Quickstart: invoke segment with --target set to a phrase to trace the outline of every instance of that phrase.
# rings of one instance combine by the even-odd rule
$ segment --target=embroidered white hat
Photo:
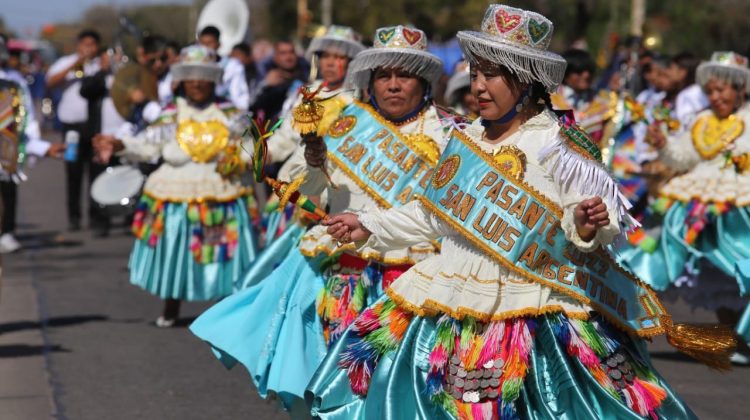
[[[433,84],[438,80],[442,73],[442,61],[435,55],[427,51],[427,39],[425,33],[418,29],[400,25],[396,26],[377,28],[374,38],[373,47],[360,52],[350,64],[347,79],[348,84],[364,90],[368,86],[372,72],[378,68],[398,68],[422,78]]]
[[[719,51],[713,53],[710,60],[702,63],[697,67],[696,74],[696,80],[700,86],[705,87],[710,80],[715,78],[729,82],[729,83],[742,86],[746,88],[750,88],[750,70],[748,67],[748,58],[731,51]]]
[[[481,59],[506,67],[524,83],[541,82],[550,93],[562,82],[567,62],[558,54],[548,51],[554,28],[552,22],[542,15],[534,12],[493,3],[487,9],[481,24],[481,31],[459,31],[457,35],[462,51],[470,62],[475,63]]]
[[[172,66],[170,70],[175,82],[180,82],[188,80],[204,80],[219,84],[222,81],[223,71],[217,60],[217,55],[214,50],[200,45],[191,45],[181,49],[179,61]]]
[[[325,31],[322,35],[314,37],[311,41],[305,53],[307,59],[311,59],[313,54],[320,53],[330,49],[335,49],[339,51],[344,55],[350,58],[354,58],[357,54],[366,48],[361,42],[361,36],[348,26],[331,25]]]

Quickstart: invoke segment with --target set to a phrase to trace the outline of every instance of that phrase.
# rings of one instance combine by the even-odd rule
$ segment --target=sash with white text
[[[433,166],[418,153],[396,127],[377,114],[369,105],[356,102],[347,106],[337,120],[333,123],[324,139],[328,149],[328,157],[334,165],[341,170],[385,209],[402,205],[413,199],[414,195],[423,191],[432,175]]]

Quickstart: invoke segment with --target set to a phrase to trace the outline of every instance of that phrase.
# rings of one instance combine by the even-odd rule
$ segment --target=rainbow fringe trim
[[[138,240],[142,240],[147,242],[148,246],[155,247],[164,230],[164,208],[165,202],[161,200],[156,200],[145,194],[141,197],[135,209],[131,230]]]
[[[372,375],[381,357],[386,354],[398,348],[411,321],[412,315],[400,309],[392,300],[388,299],[377,303],[363,312],[354,322],[352,327],[344,338],[347,342],[346,350],[341,353],[338,366],[346,370],[353,393],[364,397],[368,391]]]
[[[516,402],[520,395],[529,364],[529,357],[533,344],[533,339],[536,325],[534,320],[529,318],[517,318],[481,325],[475,319],[467,317],[460,321],[454,319],[446,315],[442,315],[437,323],[436,339],[429,357],[429,370],[427,378],[427,391],[434,402],[441,405],[449,413],[462,420],[518,419]],[[499,396],[480,402],[467,402],[456,399],[447,392],[445,382],[448,370],[448,360],[453,355],[457,356],[466,371],[472,371],[496,360],[504,361],[503,372],[499,379],[499,385],[494,388]]]
[[[700,234],[708,224],[713,223],[716,218],[726,213],[731,209],[731,205],[727,203],[705,203],[693,200],[687,204],[687,217],[684,221],[688,227],[685,238],[686,243],[690,245],[694,244]]]
[[[657,384],[658,380],[646,366],[632,354],[626,353],[625,347],[613,332],[613,329],[596,320],[586,321],[570,319],[560,314],[549,316],[557,341],[566,348],[567,353],[572,357],[577,358],[602,387],[636,413],[644,417],[648,416],[654,419],[658,418],[656,411],[667,396],[666,391]],[[619,382],[615,381],[607,374],[605,361],[614,354],[623,355],[633,373],[633,380]]]
[[[187,213],[191,232],[190,249],[195,261],[200,264],[205,264],[228,261],[232,258],[238,245],[239,235],[239,222],[235,216],[235,202],[219,203],[189,203]]]
[[[327,344],[331,346],[341,337],[348,326],[352,324],[364,308],[368,292],[368,288],[361,273],[335,273],[328,278],[324,287],[319,293],[317,300],[317,310],[323,326],[324,338]]]
[[[537,318],[516,318],[483,324],[470,317],[459,320],[443,315],[437,320],[435,338],[428,360],[429,368],[426,380],[426,391],[432,400],[452,416],[461,420],[519,419],[517,406],[530,365],[530,357],[535,340]],[[657,410],[668,395],[643,360],[628,351],[624,343],[628,338],[598,318],[586,321],[568,318],[565,314],[556,313],[543,317],[551,324],[555,339],[572,359],[577,359],[603,389],[640,416],[658,418]],[[367,309],[357,318],[345,337],[346,346],[339,359],[339,366],[346,370],[352,391],[359,396],[367,396],[372,376],[380,360],[385,354],[397,350],[413,317],[389,299],[380,302]],[[487,397],[469,402],[464,398],[460,399],[450,393],[451,387],[456,391],[458,376],[465,377],[468,384],[472,372],[484,373],[493,368],[497,381],[482,391]],[[458,364],[464,373],[454,373]]]
[[[691,200],[686,204],[687,208],[687,216],[684,222],[687,228],[687,230],[683,239],[689,245],[693,245],[697,240],[700,234],[706,226],[714,222],[716,218],[728,212],[732,207],[730,203],[706,203],[696,200]],[[639,247],[649,253],[653,253],[656,249],[658,245],[656,239],[648,235],[640,228],[638,228],[628,234],[628,241],[631,245]],[[664,215],[672,206],[676,201],[673,199],[665,197],[659,197],[651,206],[651,211],[655,214]]]

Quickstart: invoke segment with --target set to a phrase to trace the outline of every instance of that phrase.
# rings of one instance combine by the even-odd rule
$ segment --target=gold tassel
[[[303,99],[301,103],[292,110],[293,121],[292,122],[292,127],[303,136],[307,134],[316,133],[320,122],[323,117],[324,111],[324,107],[314,100]]]
[[[671,319],[663,319],[668,342],[682,353],[688,355],[714,369],[727,372],[731,367],[730,357],[736,348],[736,340],[733,330],[723,325],[707,325],[677,324],[673,325]]]

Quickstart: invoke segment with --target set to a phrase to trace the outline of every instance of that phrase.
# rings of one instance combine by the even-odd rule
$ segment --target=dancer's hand
[[[358,216],[352,213],[343,213],[332,217],[324,221],[323,224],[328,226],[327,233],[332,236],[340,242],[344,243],[366,241],[371,234],[359,221]]]
[[[62,143],[55,143],[51,144],[46,154],[47,157],[58,158],[56,159],[62,158],[67,146],[66,144]]]
[[[327,153],[327,148],[325,143],[321,137],[309,135],[302,140],[305,146],[304,155],[308,165],[318,168],[323,166],[325,162]]]
[[[92,145],[95,152],[94,160],[98,163],[107,164],[115,152],[122,150],[124,147],[123,142],[110,135],[105,135],[100,133],[94,136],[92,140]]]
[[[646,135],[646,139],[647,143],[654,147],[655,149],[659,150],[663,148],[666,144],[666,137],[663,132],[660,124],[653,124],[648,126]]]
[[[609,216],[606,205],[600,197],[593,197],[579,203],[574,210],[574,219],[578,235],[583,240],[587,242],[593,239],[598,229],[610,224]]]

